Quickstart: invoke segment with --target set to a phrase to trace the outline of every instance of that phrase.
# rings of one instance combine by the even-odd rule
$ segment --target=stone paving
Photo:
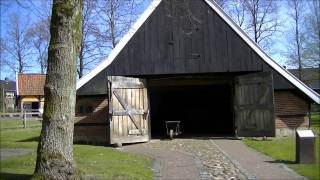
[[[215,139],[214,142],[217,146],[222,151],[228,155],[234,162],[241,164],[241,168],[245,168],[245,173],[250,172],[248,179],[276,180],[280,179],[285,180],[305,180],[306,178],[299,175],[290,169],[284,164],[276,162],[275,160],[270,157],[256,151],[250,148],[244,144],[239,140],[221,139]]]
[[[195,163],[195,167],[199,177],[193,177],[189,179],[212,179],[216,180],[235,179],[247,179],[247,177],[222,153],[212,141],[207,139],[175,139],[173,140],[153,140],[148,143],[135,145],[140,146],[140,152],[144,148],[148,149],[149,152],[152,151],[154,152],[148,155],[155,156],[151,155],[156,151],[159,159],[165,161],[170,161],[170,157],[177,165],[182,167],[179,169],[183,169],[185,165],[178,159],[184,155],[180,155],[183,154],[190,155],[189,160],[191,156],[193,161],[186,161],[188,164]],[[194,171],[191,166],[188,166],[188,171],[183,171],[182,175],[186,173],[190,176],[196,176],[189,171]],[[160,169],[163,171],[174,170],[174,167],[167,167]],[[184,176],[176,176],[176,178],[171,178],[174,179],[184,179]],[[164,160],[160,158],[166,155],[168,159]],[[158,179],[171,179],[163,176]],[[132,147],[128,146],[128,150],[132,149]],[[139,152],[139,147],[135,150]],[[185,155],[184,158],[187,158]],[[178,158],[174,157],[177,156]]]

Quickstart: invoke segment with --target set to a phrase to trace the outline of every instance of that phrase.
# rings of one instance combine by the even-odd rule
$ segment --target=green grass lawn
[[[93,176],[99,179],[152,179],[151,163],[152,163],[150,158],[142,156],[125,153],[117,151],[112,148],[108,147],[88,145],[84,145],[74,144],[74,158],[80,171],[87,176]],[[12,157],[8,159],[0,161],[1,165],[0,167],[1,179],[28,179],[32,174],[34,170],[36,158],[36,149],[40,131],[40,127],[35,128],[5,129],[1,129],[0,148],[27,148],[33,150],[32,154],[22,156]]]
[[[320,113],[313,113],[311,116],[311,123],[310,121],[311,125],[311,128],[319,137],[320,133]]]
[[[24,126],[23,127],[23,122],[22,120],[8,119],[1,119],[0,122],[0,128],[1,130],[8,129],[23,128]],[[26,123],[27,124],[26,128],[38,126],[39,128],[41,125],[41,121],[32,119],[28,119]]]
[[[319,115],[312,115],[312,125],[311,129],[319,135],[316,139],[316,164],[295,164],[295,137],[273,138],[269,138],[268,140],[264,141],[260,139],[252,138],[254,139],[244,139],[244,143],[250,147],[271,157],[275,159],[275,161],[284,163],[288,165],[292,169],[301,175],[306,177],[312,180],[320,179],[320,159],[319,155],[320,151],[319,137],[320,121]]]

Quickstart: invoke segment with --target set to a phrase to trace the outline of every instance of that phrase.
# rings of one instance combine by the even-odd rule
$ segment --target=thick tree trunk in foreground
[[[36,167],[34,178],[45,179],[79,179],[79,174],[75,167],[73,160],[73,134],[76,91],[76,60],[78,56],[81,38],[82,0],[54,0],[52,12],[50,29],[51,37],[48,52],[48,66],[45,87],[45,104],[43,118],[43,122],[40,141],[38,147]]]

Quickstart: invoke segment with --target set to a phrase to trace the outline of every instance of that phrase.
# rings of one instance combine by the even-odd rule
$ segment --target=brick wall
[[[293,91],[275,91],[275,107],[276,123],[276,127],[277,129],[282,128],[292,129],[303,128],[307,128],[309,125],[309,119],[308,115],[309,109],[309,105],[308,101],[303,98],[299,96]]]
[[[106,144],[108,140],[108,128],[107,124],[108,120],[108,105],[107,96],[77,96],[76,105],[76,113],[74,135],[74,142],[78,142],[98,144]]]

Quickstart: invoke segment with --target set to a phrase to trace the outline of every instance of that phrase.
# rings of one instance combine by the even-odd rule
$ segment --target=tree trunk
[[[48,52],[48,63],[47,74],[44,91],[45,91],[45,102],[41,135],[37,153],[37,159],[34,177],[41,179],[79,179],[79,174],[75,166],[73,159],[73,138],[76,90],[76,61],[79,51],[81,38],[82,34],[81,30],[82,22],[82,0],[54,0],[53,3],[50,29],[51,37]]]
[[[295,38],[297,51],[298,69],[298,77],[302,82],[302,66],[301,49],[301,44],[300,37],[301,35],[299,30],[300,12],[299,5],[299,1],[297,0],[292,0],[292,1],[294,8],[294,13],[293,18],[295,22]]]
[[[77,69],[79,79],[83,76],[84,64],[84,51],[83,53],[84,43],[82,38],[81,43],[79,57],[79,66],[78,71]]]

